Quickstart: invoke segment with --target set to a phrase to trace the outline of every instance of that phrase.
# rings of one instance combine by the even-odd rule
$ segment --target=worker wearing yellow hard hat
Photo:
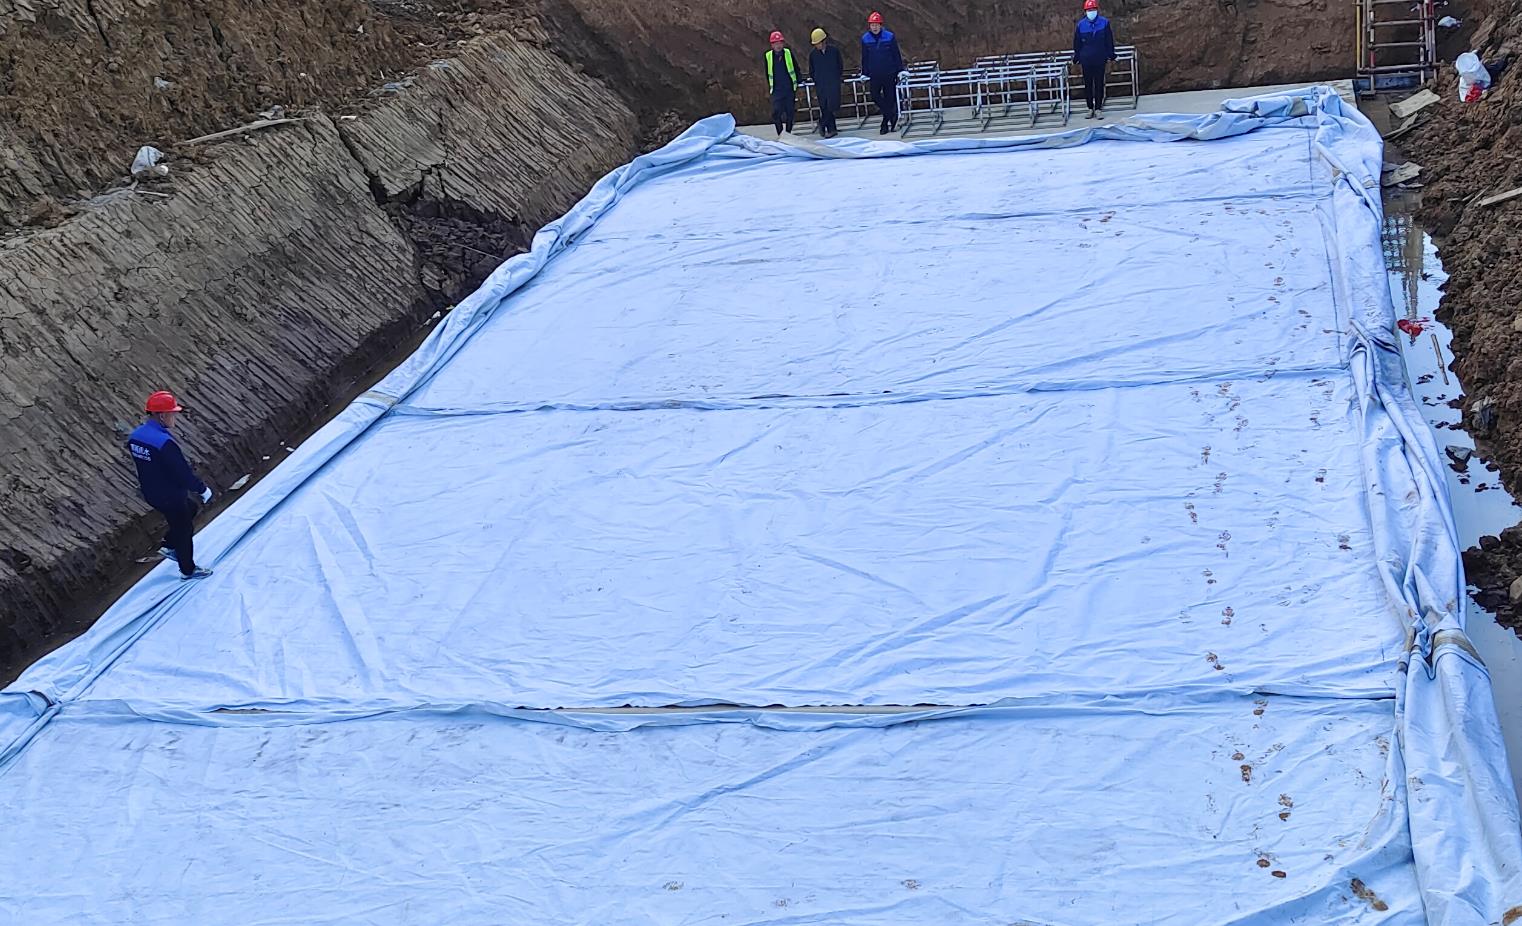
[[[814,49],[809,55],[809,71],[818,95],[820,113],[817,127],[826,139],[837,136],[836,114],[841,102],[844,62],[840,48],[827,34],[823,28],[815,28],[810,37]]]

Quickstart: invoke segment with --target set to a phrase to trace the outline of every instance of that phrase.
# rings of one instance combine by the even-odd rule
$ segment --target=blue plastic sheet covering
[[[1403,383],[1380,250],[1379,135],[1328,88],[1231,102],[1211,116],[1138,116],[1119,125],[1019,139],[781,144],[744,137],[719,116],[612,174],[450,315],[417,352],[197,537],[214,578],[183,585],[166,564],[139,583],[88,633],[39,662],[0,696],[0,920],[22,923],[1178,924],[1499,923],[1522,902],[1522,837],[1486,673],[1463,634],[1464,586],[1436,448]]]

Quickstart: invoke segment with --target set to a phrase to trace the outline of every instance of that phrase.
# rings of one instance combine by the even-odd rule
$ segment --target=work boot
[[[888,122],[884,120],[880,127],[879,134],[884,135],[888,134],[890,130]]]
[[[1089,109],[1085,118],[1091,120],[1096,118],[1096,112],[1093,108]]]
[[[181,573],[180,577],[182,581],[199,579],[211,576],[214,570],[202,567],[197,567],[192,573],[188,574]]]

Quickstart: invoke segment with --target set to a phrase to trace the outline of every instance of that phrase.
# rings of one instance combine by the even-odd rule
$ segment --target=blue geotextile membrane
[[[414,356],[332,422],[196,538],[214,578],[182,585],[167,564],[140,582],[91,630],[0,692],[0,914],[17,923],[1264,923],[1498,923],[1522,898],[1522,838],[1486,674],[1463,638],[1463,578],[1435,446],[1403,382],[1380,251],[1379,135],[1330,89],[1228,103],[1211,116],[1137,116],[1119,125],[1019,139],[777,144],[745,137],[719,116],[613,173],[446,319]],[[718,705],[746,709],[604,714],[602,708]],[[937,706],[866,714],[775,707]]]

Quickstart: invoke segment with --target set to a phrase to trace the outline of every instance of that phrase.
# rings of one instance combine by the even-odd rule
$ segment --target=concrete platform
[[[917,113],[909,131],[887,136],[907,139],[961,137],[1010,137],[1050,133],[1103,123],[1085,120],[1081,96],[1065,125],[1059,115],[1043,114],[1034,127],[1024,117],[995,120],[986,131],[981,128],[982,123],[973,119],[970,107],[948,108],[943,126],[936,131],[926,112]],[[1104,115],[1104,122],[1118,122],[1138,113],[1175,113],[1200,114],[1214,111],[1227,99],[1267,94],[1306,87],[1306,83],[1237,88],[1227,88],[1152,95],[1144,95],[1134,103],[1128,99],[1108,109]],[[865,126],[859,126],[860,117],[844,116],[838,119],[842,137],[878,138],[878,116],[868,117]],[[740,132],[761,138],[776,139],[774,126],[767,124],[741,127]],[[1353,80],[1328,81],[1349,103],[1356,103]],[[803,124],[796,127],[798,135],[812,135],[814,124]]]

